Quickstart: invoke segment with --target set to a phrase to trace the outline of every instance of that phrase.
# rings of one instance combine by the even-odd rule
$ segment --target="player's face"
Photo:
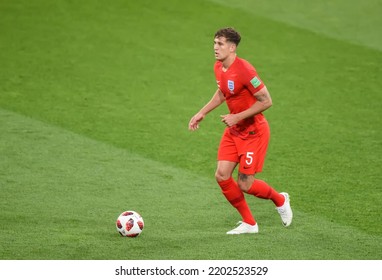
[[[225,37],[216,37],[214,40],[214,48],[215,58],[220,61],[224,61],[230,54],[235,52],[235,44],[228,42],[227,41]]]

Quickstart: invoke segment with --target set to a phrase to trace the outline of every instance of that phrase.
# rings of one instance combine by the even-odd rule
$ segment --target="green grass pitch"
[[[47,1],[3,0],[0,6],[0,260],[30,259],[153,260],[265,259],[318,260],[381,260],[382,244],[381,208],[382,196],[381,78],[382,74],[381,1],[374,0],[363,6],[356,1],[322,1],[301,6],[297,1],[236,1],[216,0],[168,1]],[[233,26],[241,32],[243,39],[237,53],[253,63],[270,91],[274,105],[265,114],[270,123],[272,136],[263,173],[257,175],[279,190],[289,192],[295,217],[291,227],[285,230],[271,202],[247,196],[247,200],[259,224],[260,234],[228,237],[225,232],[233,228],[240,217],[226,201],[214,179],[216,151],[223,127],[218,116],[226,111],[225,105],[208,115],[197,132],[192,133],[187,130],[188,119],[211,97],[216,87],[213,74],[213,34],[219,27]],[[142,235],[134,239],[121,238],[115,229],[115,219],[124,210],[136,210],[144,217],[145,225]]]

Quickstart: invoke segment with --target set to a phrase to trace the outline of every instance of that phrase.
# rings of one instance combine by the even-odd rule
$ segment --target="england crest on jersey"
[[[228,80],[228,88],[233,95],[234,92],[234,81],[230,80]]]

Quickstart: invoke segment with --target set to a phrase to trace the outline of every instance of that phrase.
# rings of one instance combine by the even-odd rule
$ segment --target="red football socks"
[[[251,187],[248,191],[247,193],[263,199],[271,199],[277,207],[279,207],[283,205],[285,201],[285,197],[281,194],[280,194],[265,182],[261,180],[257,179],[255,179]]]
[[[236,181],[231,177],[229,179],[222,181],[218,182],[218,183],[222,190],[222,192],[226,198],[230,203],[230,204],[236,208],[242,217],[243,221],[243,222],[247,223],[251,225],[255,225],[257,223],[256,222],[252,214],[244,197],[244,195],[240,188],[238,186]]]

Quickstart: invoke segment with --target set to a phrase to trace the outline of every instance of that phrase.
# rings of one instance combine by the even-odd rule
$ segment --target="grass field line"
[[[16,217],[31,218],[38,224],[38,216],[50,211],[51,213],[60,212],[63,219],[76,220],[72,215],[79,215],[93,220],[95,213],[100,222],[107,221],[103,227],[105,232],[109,231],[114,234],[114,220],[117,213],[128,208],[142,210],[147,220],[155,220],[158,215],[166,217],[167,213],[176,213],[180,220],[201,219],[197,224],[204,220],[213,202],[234,219],[238,217],[227,204],[215,185],[214,179],[202,177],[177,167],[166,165],[116,147],[16,113],[0,109],[0,125],[1,129],[0,148],[1,153],[0,164],[0,186],[4,201],[0,207],[3,222]],[[353,226],[343,226],[295,209],[294,233],[288,231],[291,238],[298,242],[311,238],[326,239],[340,247],[350,243],[352,238],[364,244],[365,250],[373,250],[371,240],[382,239],[378,236],[371,236]],[[250,204],[260,206],[256,211],[261,220],[260,225],[264,224],[264,233],[283,234],[283,230],[279,222],[271,223],[279,219],[273,211],[273,206],[265,201],[252,199]],[[4,244],[8,244],[9,239],[15,239],[7,225],[2,225]],[[184,224],[184,228],[179,226],[179,235],[190,230],[189,225]],[[96,209],[110,209],[108,213],[97,212]],[[174,223],[184,223],[175,219]],[[206,217],[212,221],[215,217]],[[295,201],[296,209],[299,201]],[[341,239],[344,235],[349,237]],[[212,237],[217,233],[212,232]]]

